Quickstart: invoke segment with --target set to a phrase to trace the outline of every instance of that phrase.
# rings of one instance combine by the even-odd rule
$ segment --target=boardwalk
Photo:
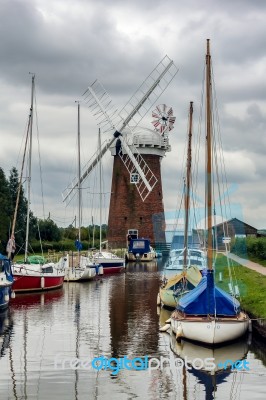
[[[241,258],[235,254],[229,253],[228,256],[231,259],[242,265],[259,273],[263,275],[266,275],[266,268],[259,264],[251,261],[247,259]]]

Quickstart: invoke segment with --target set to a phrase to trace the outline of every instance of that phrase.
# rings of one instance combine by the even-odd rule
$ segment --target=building
[[[214,237],[217,237],[218,248],[220,249],[225,247],[224,244],[226,238],[230,238],[231,240],[236,238],[257,237],[258,235],[258,230],[255,228],[236,218],[227,221],[223,223],[221,223],[213,227],[214,235]]]
[[[126,242],[128,230],[133,229],[138,230],[138,236],[146,238],[150,240],[153,247],[165,243],[165,220],[163,198],[161,175],[161,161],[167,151],[168,153],[171,149],[167,135],[162,135],[156,131],[142,127],[138,127],[133,134],[125,129],[124,136],[128,135],[127,142],[132,141],[135,146],[157,179],[157,183],[147,198],[143,202],[128,171],[120,156],[117,153],[116,142],[110,147],[111,153],[114,158],[108,224],[108,243],[110,247],[115,248],[126,247]]]

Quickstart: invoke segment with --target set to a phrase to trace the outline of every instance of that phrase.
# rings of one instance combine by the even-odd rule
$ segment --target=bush
[[[255,258],[261,260],[266,260],[266,238],[258,238],[248,237],[250,238],[245,238],[243,239],[237,238],[232,242],[231,251],[238,256],[248,258],[246,257]]]

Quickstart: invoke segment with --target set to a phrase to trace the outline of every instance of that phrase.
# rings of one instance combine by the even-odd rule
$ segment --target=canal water
[[[171,316],[169,311],[157,309],[156,300],[159,286],[163,273],[163,261],[144,264],[130,264],[125,273],[108,276],[90,282],[78,283],[65,283],[62,289],[45,293],[18,295],[13,299],[9,310],[0,316],[0,399],[69,400],[112,399],[116,400],[137,399],[171,399],[190,400],[203,399],[262,400],[266,398],[266,345],[258,339],[250,336],[214,351],[186,342],[177,343],[175,338],[166,333],[159,333],[159,327]],[[246,360],[249,369],[225,369],[209,372],[202,370],[200,360],[204,360],[208,357],[213,357],[216,361],[235,360]],[[184,364],[185,357],[193,363]]]

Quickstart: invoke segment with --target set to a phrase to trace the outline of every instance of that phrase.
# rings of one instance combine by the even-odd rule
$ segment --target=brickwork
[[[144,202],[142,200],[134,184],[130,184],[130,179],[129,174],[119,156],[114,156],[112,183],[109,212],[108,227],[108,235],[107,237],[109,245],[113,248],[120,248],[126,246],[126,236],[129,229],[137,229],[140,237],[150,238],[152,245],[155,242],[165,243],[165,234],[164,230],[165,224],[163,199],[160,164],[160,157],[156,155],[142,155],[148,165],[158,180],[156,185]]]

